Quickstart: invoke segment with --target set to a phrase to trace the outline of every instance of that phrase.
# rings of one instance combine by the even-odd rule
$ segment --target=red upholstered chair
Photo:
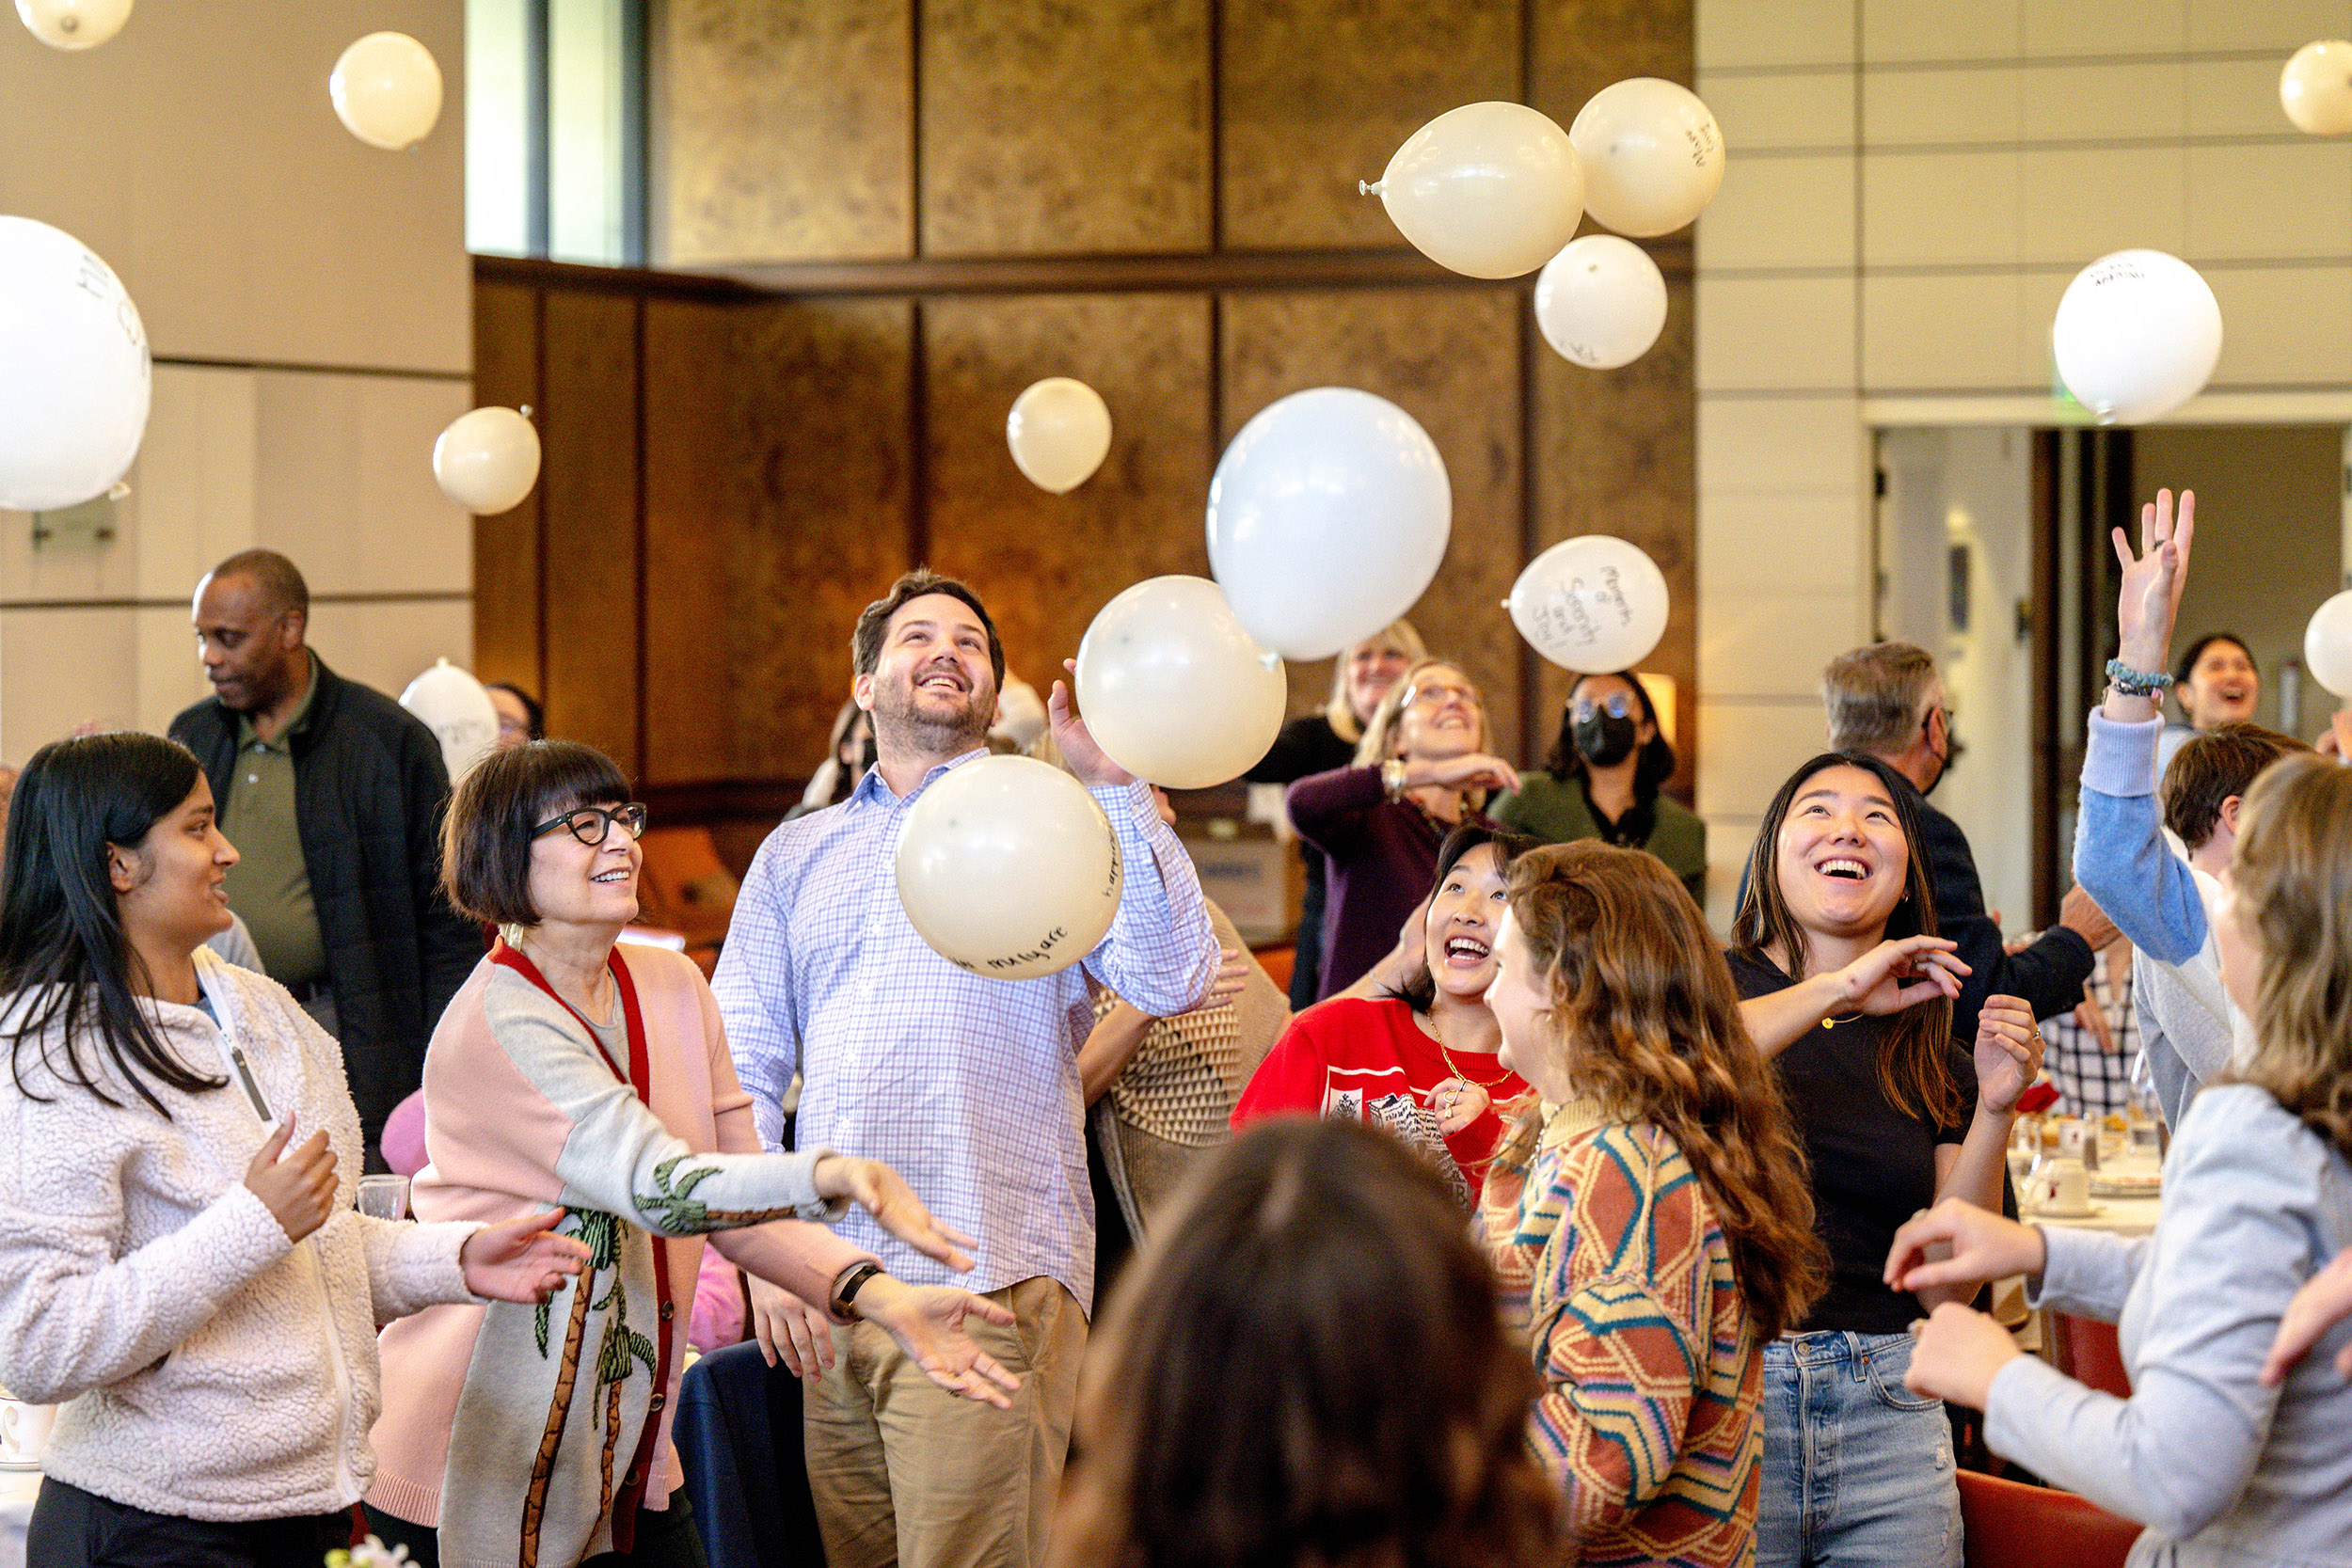
[[[2132,1388],[2122,1361],[2117,1329],[2114,1325],[2068,1314],[2052,1312],[2048,1318],[2057,1340],[2056,1354],[2058,1368],[2087,1386],[2122,1398],[2129,1398]]]
[[[2107,1513],[2072,1492],[2030,1485],[1964,1469],[1958,1476],[1963,1519],[1965,1568],[2122,1568],[2142,1527]]]

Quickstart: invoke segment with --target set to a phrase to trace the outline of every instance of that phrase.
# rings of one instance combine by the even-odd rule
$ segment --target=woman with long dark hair
[[[223,879],[238,855],[217,828],[209,784],[190,752],[153,736],[122,733],[59,741],[34,754],[16,787],[0,870],[0,1028],[10,1056],[0,1116],[0,1380],[20,1399],[61,1402],[29,1531],[29,1559],[49,1568],[129,1561],[276,1564],[314,1559],[349,1541],[352,1507],[374,1468],[367,1434],[379,1401],[376,1327],[431,1304],[477,1298],[542,1304],[578,1270],[586,1249],[548,1233],[561,1212],[523,1212],[501,1224],[394,1225],[352,1212],[361,1137],[336,1045],[274,981],[218,960],[202,943],[229,925]]]
[[[1647,850],[1677,875],[1695,903],[1705,906],[1707,867],[1705,824],[1696,815],[1661,790],[1677,765],[1651,698],[1633,672],[1579,674],[1564,705],[1560,728],[1541,770],[1525,774],[1518,788],[1500,798],[1489,809],[1494,819],[1506,828],[1553,844],[1590,839]]]
[[[1762,1345],[1800,1320],[1821,1290],[1826,1258],[1814,1233],[1804,1160],[1780,1095],[1743,1023],[1730,974],[1695,904],[1654,856],[1589,841],[1534,850],[1514,863],[1489,1005],[1501,1024],[1503,1055],[1553,1108],[1548,1117],[1531,1107],[1487,1180],[1483,1216],[1497,1272],[1530,1337],[1534,1365],[1548,1386],[1532,1419],[1532,1446],[1564,1491],[1569,1528],[1585,1560],[1736,1565],[1751,1560],[1757,1509]]]
[[[1775,1066],[1807,1152],[1817,1227],[1830,1253],[1830,1282],[1819,1303],[1765,1352],[1766,1435],[1757,1561],[1772,1566],[1858,1559],[1958,1567],[1961,1528],[1949,1428],[1942,1404],[1902,1386],[1912,1343],[1907,1327],[1943,1294],[1894,1290],[1883,1277],[1894,1230],[1915,1212],[1953,1196],[1997,1212],[2016,1099],[2039,1069],[2042,1046],[2029,1006],[2011,996],[1986,1000],[1972,1047],[1951,1037],[1951,1005],[1966,969],[1938,932],[1919,826],[1899,777],[1874,757],[1829,752],[1801,765],[1771,801],[1756,840],[1728,958],[1751,1036]]]

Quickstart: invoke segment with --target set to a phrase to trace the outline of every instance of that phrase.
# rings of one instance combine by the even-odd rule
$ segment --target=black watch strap
[[[869,1280],[884,1271],[879,1263],[866,1260],[850,1268],[836,1285],[831,1305],[835,1317],[847,1319],[852,1317],[851,1307],[857,1294]]]

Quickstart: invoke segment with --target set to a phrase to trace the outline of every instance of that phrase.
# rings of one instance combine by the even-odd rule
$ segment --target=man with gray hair
[[[2030,1003],[2037,1020],[2067,1012],[2082,1001],[2096,950],[2115,939],[2116,929],[2079,886],[2068,890],[2058,923],[2017,953],[2007,953],[1998,924],[1987,913],[1972,850],[1963,830],[1926,800],[1959,752],[1944,681],[1928,652],[1905,641],[1880,641],[1842,654],[1825,668],[1821,681],[1830,747],[1883,761],[1913,788],[1911,804],[1920,827],[1939,932],[1958,944],[1958,957],[1971,968],[1954,1009],[1951,1030],[1962,1040],[1974,1037],[1979,1008],[1990,994],[2014,995]]]

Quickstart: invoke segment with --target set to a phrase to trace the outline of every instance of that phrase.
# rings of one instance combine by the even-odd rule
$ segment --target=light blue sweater
[[[2032,1304],[2116,1323],[2134,1393],[2128,1401],[2086,1388],[2030,1355],[2007,1364],[1991,1384],[1985,1435],[1992,1449],[2113,1512],[2149,1526],[2131,1557],[2132,1563],[2352,1565],[2352,1386],[2332,1364],[2352,1335],[2352,1320],[2337,1323],[2276,1389],[2261,1386],[2256,1376],[2292,1294],[2352,1238],[2352,1168],[2339,1151],[2252,1085],[2222,1084],[2199,1094],[2170,1148],[2161,1219],[2153,1236],[2128,1242],[2104,1233],[2043,1227],[2049,1259]]]

